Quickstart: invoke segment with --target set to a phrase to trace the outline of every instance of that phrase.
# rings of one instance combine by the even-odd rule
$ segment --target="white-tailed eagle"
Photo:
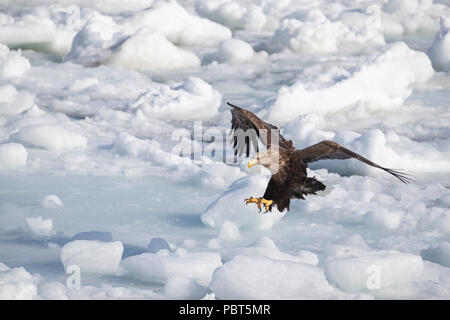
[[[233,146],[236,155],[241,156],[244,152],[248,158],[252,146],[256,152],[256,157],[248,162],[249,168],[255,165],[262,165],[270,170],[272,174],[263,197],[258,198],[252,197],[245,199],[245,203],[255,203],[260,211],[263,205],[266,211],[270,211],[275,204],[280,212],[285,209],[289,210],[290,199],[304,199],[304,196],[325,190],[326,186],[314,177],[307,177],[307,168],[309,163],[324,159],[347,159],[354,158],[371,166],[385,171],[394,176],[404,183],[413,181],[407,174],[391,169],[383,167],[352,151],[343,147],[335,142],[326,140],[304,149],[300,150],[295,149],[291,140],[286,140],[280,133],[276,126],[263,121],[251,112],[227,102],[232,108],[232,122]],[[258,139],[268,148],[263,151],[258,151]]]

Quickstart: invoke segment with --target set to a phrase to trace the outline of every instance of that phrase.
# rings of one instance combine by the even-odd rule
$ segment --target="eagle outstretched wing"
[[[293,147],[291,140],[286,140],[279,132],[279,129],[275,126],[269,123],[263,121],[253,113],[245,109],[236,106],[228,102],[226,103],[232,107],[231,114],[232,112],[232,126],[231,126],[233,138],[233,147],[235,151],[235,155],[242,156],[245,150],[246,157],[249,157],[251,146],[258,153],[258,139],[266,146],[269,148],[272,143],[272,130],[276,130],[279,134],[276,135],[280,148],[288,149]]]
[[[399,172],[398,170],[391,169],[383,167],[352,151],[343,147],[337,143],[332,141],[325,140],[319,143],[301,150],[296,151],[301,159],[306,163],[309,163],[325,159],[348,159],[352,158],[356,159],[373,167],[381,169],[389,173],[397,178],[404,183],[408,183],[414,181],[414,180],[410,178],[408,174]]]

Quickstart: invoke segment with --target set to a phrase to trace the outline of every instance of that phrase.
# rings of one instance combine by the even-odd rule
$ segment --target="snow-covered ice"
[[[207,287],[210,281],[214,269],[222,265],[220,257],[220,254],[212,252],[190,252],[183,248],[179,248],[176,252],[170,253],[166,250],[161,250],[156,253],[144,253],[124,259],[122,264],[127,273],[132,277],[146,281],[152,281],[161,283],[165,283],[170,280],[173,276],[181,276],[195,281],[200,285]]]
[[[214,272],[211,287],[218,298],[223,299],[311,299],[326,298],[333,290],[326,280],[322,270],[311,265],[289,261],[275,260],[265,257],[259,257],[243,256],[239,255],[219,268]]]
[[[64,245],[61,249],[61,263],[63,264],[65,269],[73,265],[78,266],[83,273],[114,274],[119,271],[118,270],[124,248],[120,241],[110,242],[104,242],[92,240],[75,240]]]
[[[44,219],[40,216],[36,217],[29,217],[25,218],[26,222],[27,225],[31,233],[38,236],[48,236],[51,232],[53,227],[53,223],[51,219]]]
[[[41,202],[41,204],[43,207],[53,209],[63,206],[63,202],[61,200],[57,195],[53,194],[48,194],[50,195],[46,195]]]
[[[439,71],[447,70],[447,72],[450,68],[450,17],[441,17],[441,27],[439,32],[436,36],[431,47],[429,49],[428,53],[435,69]]]
[[[0,299],[450,299],[450,72],[450,5],[448,1],[415,0],[317,1],[206,0],[60,1],[6,1],[0,4]],[[244,198],[262,196],[270,174],[265,168],[248,168],[246,159],[233,156],[229,133],[231,116],[226,101],[246,107],[274,125],[300,149],[324,140],[333,140],[383,166],[411,173],[415,182],[405,185],[386,173],[354,160],[326,160],[311,164],[307,172],[325,183],[327,190],[291,203],[290,212],[259,213],[255,205],[245,206]],[[71,287],[73,266],[80,267],[80,287]]]
[[[14,143],[6,143],[0,145],[0,167],[4,169],[21,167],[25,166],[27,161],[28,153],[26,149],[22,144]]]
[[[38,297],[38,292],[36,284],[38,280],[29,273],[22,267],[10,268],[3,264],[3,268],[0,269],[0,300],[10,300],[14,299],[21,300],[29,300],[34,299]]]

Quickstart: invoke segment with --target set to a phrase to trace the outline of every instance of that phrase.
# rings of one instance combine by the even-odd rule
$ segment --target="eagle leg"
[[[259,210],[260,213],[261,211],[261,205],[264,205],[266,211],[263,213],[267,213],[271,208],[272,203],[273,205],[273,200],[269,200],[262,198],[257,198],[252,197],[245,199],[246,206],[247,205],[250,203],[256,203],[257,206]]]

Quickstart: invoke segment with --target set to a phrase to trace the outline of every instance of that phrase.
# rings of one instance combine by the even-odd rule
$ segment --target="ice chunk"
[[[68,298],[66,294],[66,286],[59,282],[53,281],[55,282],[48,282],[43,284],[39,286],[39,297],[43,299],[52,300],[68,300]]]
[[[233,222],[226,220],[222,225],[219,234],[218,239],[220,240],[227,241],[236,240],[240,238],[240,234],[239,229]]]
[[[428,53],[434,68],[439,71],[450,71],[450,18],[441,17],[440,27],[440,31],[436,36],[431,47],[429,48]]]
[[[319,259],[317,255],[313,252],[305,250],[299,250],[301,251],[297,252],[297,256],[300,258],[303,263],[310,264],[315,266],[319,263]]]
[[[12,136],[12,139],[17,140],[25,144],[31,145],[36,147],[40,147],[51,150],[59,150],[79,148],[84,148],[87,144],[87,139],[80,133],[65,128],[65,127],[58,125],[29,125],[21,128],[18,133]]]
[[[141,113],[144,117],[151,118],[182,120],[202,120],[210,118],[218,114],[218,110],[221,102],[221,94],[210,85],[201,79],[190,77],[188,80],[180,85],[170,86],[164,86],[152,87],[140,95],[137,100],[130,105],[130,110]]]
[[[286,47],[297,53],[323,53],[332,52],[337,50],[337,36],[344,31],[338,31],[345,26],[340,22],[333,23],[325,18],[320,11],[312,11],[312,12],[306,22],[301,21],[294,19],[289,19],[283,20],[280,29],[277,30],[272,39],[272,50],[280,50],[284,47]],[[316,13],[316,17],[312,15]]]
[[[144,281],[149,281],[162,283],[166,283],[170,278],[176,274],[181,275],[194,280],[202,286],[206,287],[209,283],[214,269],[222,265],[219,253],[205,252],[188,252],[180,249],[172,254],[165,250],[161,250],[157,253],[145,253],[124,259],[122,263],[129,276]]]
[[[328,283],[322,270],[311,265],[297,262],[276,260],[265,257],[258,256],[247,257],[249,256],[239,255],[219,268],[214,272],[212,281],[210,287],[218,298],[223,299],[314,299],[328,297],[333,291],[333,289]]]
[[[75,234],[71,239],[71,241],[78,240],[93,240],[105,242],[112,242],[113,238],[112,239],[112,235],[110,232],[94,231],[91,231],[87,232],[80,232]]]
[[[160,250],[166,250],[171,251],[170,247],[167,241],[161,238],[152,238],[149,243],[147,247],[147,251],[151,253],[156,253]]]
[[[244,41],[237,39],[230,39],[224,41],[220,43],[218,50],[215,55],[216,55],[218,61],[224,63],[238,64],[246,62],[252,59],[254,54],[253,48],[249,44]]]
[[[444,266],[449,267],[450,267],[450,243],[448,242],[441,242],[441,243],[433,245],[428,248],[421,251],[421,255],[423,259],[428,260],[435,263],[438,263]]]
[[[336,244],[344,245],[362,248],[363,249],[368,249],[370,248],[362,236],[358,234],[354,234],[338,239],[336,242]]]
[[[0,271],[0,300],[29,300],[33,299],[37,297],[37,287],[35,283],[36,279],[22,267],[14,268]]]
[[[170,299],[199,299],[206,295],[206,288],[200,285],[194,280],[188,276],[177,274],[173,274],[167,281],[164,287],[166,297]]]
[[[389,0],[384,4],[383,9],[385,11],[389,13],[399,12],[406,13],[413,13],[418,7],[418,0]]]
[[[294,3],[290,1],[279,3],[275,6],[270,2],[238,1],[230,0],[226,1],[220,0],[213,0],[211,1],[196,1],[196,10],[201,14],[211,19],[229,27],[234,30],[238,29],[242,29],[255,31],[268,30],[272,31],[278,27],[278,19],[289,12],[294,11],[297,7]]]
[[[140,28],[145,28],[152,33],[159,33],[165,36],[173,43],[188,46],[202,46],[213,47],[218,45],[221,41],[231,38],[231,32],[227,27],[189,13],[186,9],[175,1],[155,1],[150,7],[136,14],[128,22],[128,27],[136,30]]]
[[[0,272],[10,270],[10,268],[6,265],[4,263],[0,262]]]
[[[383,36],[381,32],[381,23],[379,10],[369,10],[368,14],[359,13],[357,18],[364,21],[361,23],[355,23],[354,12],[351,19],[352,23],[348,26],[341,21],[330,21],[320,10],[314,9],[309,11],[306,17],[291,18],[287,18],[282,21],[280,27],[273,35],[270,45],[272,51],[280,51],[286,47],[294,52],[306,54],[328,53],[333,52],[346,45],[354,43],[369,45],[381,45],[385,44]],[[345,22],[345,14],[341,18]]]
[[[383,289],[393,286],[403,284],[408,284],[418,280],[424,271],[424,265],[422,257],[393,250],[367,250],[356,247],[341,245],[333,245],[326,249],[327,255],[327,261],[325,265],[325,272],[328,280],[332,282],[342,289],[348,292],[370,292],[370,290]]]
[[[50,195],[45,196],[43,200],[41,201],[41,205],[46,208],[53,209],[58,208],[63,206],[63,202],[61,200],[57,195],[53,194],[48,194]]]
[[[140,31],[122,42],[107,60],[107,64],[120,65],[133,70],[147,70],[155,72],[164,72],[185,69],[195,68],[200,66],[200,59],[193,53],[177,47],[169,41],[162,35],[158,33],[152,33]]]
[[[17,91],[15,87],[9,84],[0,86],[0,116],[4,116],[9,117],[17,115],[23,112],[28,110],[34,106],[34,101],[33,97],[29,92],[25,91]]]
[[[112,242],[106,242],[83,240],[76,240],[66,244],[61,250],[60,258],[65,269],[73,264],[80,268],[81,273],[110,274],[115,274],[118,270],[124,248],[123,247],[122,242],[118,241]]]
[[[200,66],[200,60],[191,52],[177,47],[177,45],[192,46],[217,46],[221,41],[231,38],[231,32],[228,28],[203,18],[191,14],[175,1],[155,1],[150,7],[120,21],[116,22],[112,17],[103,15],[99,13],[92,14],[85,25],[74,38],[71,51],[67,54],[66,59],[88,66],[95,66],[106,62],[121,65],[132,69],[160,71],[178,70]]]
[[[0,169],[6,169],[17,168],[22,167],[26,165],[28,156],[28,152],[22,144],[14,143],[7,143],[5,144],[0,144]]]
[[[20,77],[30,68],[30,64],[28,59],[21,56],[21,50],[15,51],[10,51],[5,45],[0,43],[0,76],[7,77]]]
[[[65,60],[69,60],[81,64],[85,66],[92,67],[104,62],[109,58],[112,52],[112,47],[119,42],[123,40],[126,36],[121,34],[119,26],[114,21],[111,17],[95,12],[91,16],[80,31],[76,35],[73,39],[72,46],[70,52],[65,56]]]
[[[150,299],[161,298],[165,296],[155,294],[153,290],[145,289],[141,289],[134,287],[115,287],[107,283],[102,283],[97,286],[88,285],[82,286],[78,289],[68,289],[62,282],[52,281],[41,284],[39,288],[39,299],[58,300],[88,300],[86,299],[95,300],[118,299]]]
[[[197,247],[197,242],[195,240],[191,239],[185,239],[183,242],[183,247],[185,247],[187,249],[192,249],[196,247]]]
[[[267,230],[272,228],[274,224],[284,216],[285,212],[281,213],[274,207],[271,213],[264,214],[260,214],[255,206],[245,206],[244,199],[252,196],[261,198],[268,183],[268,177],[261,175],[249,175],[241,178],[232,183],[224,193],[212,203],[208,207],[202,215],[201,220],[204,224],[213,227],[221,227],[227,220],[232,222],[239,228],[251,228],[259,230]],[[242,201],[236,201],[236,199],[242,199]]]
[[[211,249],[219,249],[221,246],[219,240],[217,238],[213,238],[209,240],[207,244],[207,247]]]
[[[44,219],[40,216],[36,217],[29,217],[25,218],[26,223],[28,228],[34,235],[41,236],[47,236],[51,233],[53,226],[53,221],[50,219]]]
[[[317,255],[312,252],[301,250],[297,255],[293,255],[283,252],[278,248],[273,240],[268,237],[263,236],[256,240],[251,246],[247,247],[240,247],[224,250],[223,255],[226,260],[230,260],[235,257],[239,255],[244,255],[248,257],[260,256],[269,258],[273,260],[288,261],[297,262],[314,265],[317,265],[318,261]]]
[[[434,73],[429,60],[425,53],[412,50],[404,43],[398,42],[387,46],[381,53],[370,58],[359,66],[350,76],[336,80],[324,88],[308,89],[306,84],[299,82],[290,87],[283,87],[279,90],[277,98],[267,111],[261,112],[263,117],[280,124],[284,124],[300,115],[313,112],[325,114],[338,111],[345,107],[360,103],[370,110],[381,110],[392,109],[402,104],[405,99],[411,94],[413,85],[423,83],[429,80]]]
[[[63,6],[60,5],[50,6],[40,3],[36,3],[35,5],[22,11],[19,6],[7,13],[14,15],[10,16],[2,13],[3,17],[0,20],[0,42],[6,44],[10,47],[17,47],[28,48],[61,54],[65,54],[69,50],[74,36],[84,21],[84,11],[74,4]]]

